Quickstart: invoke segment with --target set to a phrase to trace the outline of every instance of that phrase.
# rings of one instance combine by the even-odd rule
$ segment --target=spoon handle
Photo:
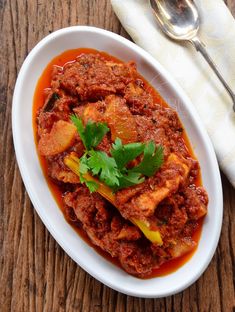
[[[193,44],[197,51],[199,51],[203,56],[206,60],[215,73],[222,83],[230,95],[232,99],[233,103],[233,109],[235,112],[235,94],[229,86],[221,74],[216,65],[209,55],[206,49],[204,44],[201,42],[199,38],[196,37],[194,38],[189,41]]]

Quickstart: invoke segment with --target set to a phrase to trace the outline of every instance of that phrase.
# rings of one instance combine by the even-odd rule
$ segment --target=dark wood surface
[[[74,262],[70,259],[50,235],[36,213],[24,188],[17,165],[12,141],[11,122],[11,114],[12,96],[16,78],[24,59],[37,42],[50,32],[69,25],[92,25],[107,29],[129,38],[113,12],[109,0],[0,0],[0,127],[1,131],[0,146],[0,263],[0,311],[44,311],[48,312],[67,311],[89,311],[93,312],[108,311],[148,312],[153,311],[198,311],[227,312],[234,311],[234,283],[233,279],[235,243],[235,191],[222,174],[224,194],[224,215],[222,232],[218,248],[214,257],[208,268],[201,278],[188,289],[177,295],[161,299],[140,299],[124,295],[110,289],[97,281],[86,273]],[[228,0],[227,4],[235,16],[235,0]]]

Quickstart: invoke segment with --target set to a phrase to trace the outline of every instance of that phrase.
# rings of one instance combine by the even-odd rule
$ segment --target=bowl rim
[[[72,26],[70,27],[62,28],[48,35],[41,40],[37,44],[30,52],[26,58],[19,72],[15,86],[13,97],[12,116],[12,123],[13,139],[18,166],[28,194],[33,205],[44,224],[55,240],[76,263],[92,276],[104,284],[122,293],[133,296],[145,298],[157,298],[164,297],[178,293],[190,286],[201,276],[209,264],[215,252],[219,239],[222,225],[223,207],[223,200],[221,180],[217,161],[212,144],[196,110],[191,101],[181,87],[161,64],[147,52],[129,40],[115,33],[100,28],[89,26]],[[19,145],[19,136],[17,132],[18,119],[16,112],[17,112],[18,98],[27,69],[31,62],[43,46],[49,42],[56,39],[60,36],[72,32],[76,33],[81,32],[93,33],[113,39],[119,43],[134,51],[149,62],[152,66],[158,70],[171,86],[171,88],[177,92],[182,100],[183,104],[190,112],[194,119],[197,126],[197,130],[201,133],[207,146],[208,154],[215,166],[213,174],[214,174],[214,178],[217,182],[217,193],[216,193],[218,205],[221,208],[218,215],[217,224],[218,229],[214,238],[211,248],[210,254],[197,273],[193,275],[191,279],[187,281],[183,281],[180,287],[176,287],[170,291],[157,294],[155,293],[144,293],[141,289],[141,291],[126,289],[123,285],[118,285],[110,279],[104,278],[97,274],[95,268],[91,268],[84,262],[82,263],[76,259],[75,255],[72,251],[62,240],[58,240],[58,233],[50,224],[45,216],[41,212],[35,199],[34,194],[26,174],[24,161],[21,155]]]

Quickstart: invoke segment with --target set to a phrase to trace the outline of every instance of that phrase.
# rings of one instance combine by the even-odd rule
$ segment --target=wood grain
[[[92,25],[107,29],[129,38],[112,11],[109,0],[11,0],[0,0],[0,46],[0,127],[1,131],[0,144],[0,260],[0,311],[43,311],[47,312],[68,311],[99,312],[118,311],[138,312],[163,311],[196,311],[229,312],[234,311],[234,287],[235,217],[235,191],[223,175],[224,203],[224,215],[222,232],[219,245],[215,255],[207,270],[199,280],[185,291],[177,295],[161,299],[140,299],[124,295],[112,290],[95,280],[74,263],[56,243],[44,226],[33,208],[23,185],[17,165],[13,147],[11,127],[11,105],[14,86],[17,74],[26,56],[38,41],[52,31],[70,25]],[[227,4],[235,16],[235,0],[228,0]]]

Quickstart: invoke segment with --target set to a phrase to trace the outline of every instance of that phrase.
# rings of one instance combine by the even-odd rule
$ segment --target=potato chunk
[[[72,124],[68,122],[61,120],[58,121],[54,123],[50,133],[43,134],[40,139],[39,141],[38,148],[39,153],[44,156],[50,156],[55,155],[64,151],[69,147],[71,146],[75,137],[77,131],[75,126]]]
[[[185,254],[190,252],[198,245],[190,238],[185,238],[178,240],[174,246],[169,250],[170,253],[173,258],[177,258],[184,255]]]
[[[184,193],[185,201],[185,207],[186,207],[189,218],[193,220],[197,220],[201,218],[207,214],[207,211],[208,197],[204,190],[202,188],[198,187],[196,188],[187,188]]]

